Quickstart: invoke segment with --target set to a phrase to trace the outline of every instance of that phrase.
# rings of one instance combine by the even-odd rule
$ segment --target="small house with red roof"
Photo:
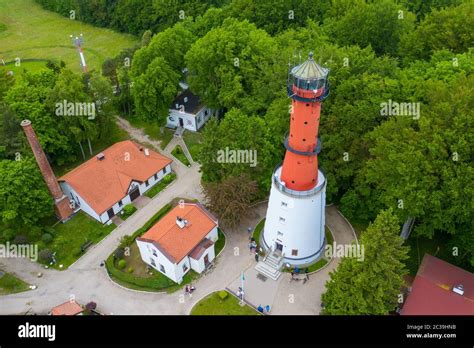
[[[181,283],[185,274],[191,269],[201,274],[211,263],[215,257],[215,250],[214,245],[218,238],[218,221],[199,203],[182,203],[175,207],[154,225],[144,234],[136,239],[137,244],[143,261],[175,282]]]
[[[405,303],[401,312],[402,315],[474,315],[474,274],[444,261],[428,254],[425,254]]]
[[[58,180],[63,191],[69,198],[75,211],[81,210],[100,222],[105,223],[121,211],[123,207],[142,195],[163,179],[163,177],[171,173],[171,159],[132,141],[127,140],[114,144],[96,156],[90,159],[63,176]]]
[[[58,316],[61,315],[71,316],[80,315],[84,312],[84,310],[81,305],[79,305],[76,301],[72,300],[70,300],[51,309],[50,315]]]

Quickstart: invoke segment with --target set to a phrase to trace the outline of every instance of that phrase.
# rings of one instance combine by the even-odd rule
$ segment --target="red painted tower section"
[[[73,213],[73,212],[69,204],[69,200],[62,191],[59,185],[52,169],[45,155],[29,120],[23,120],[21,123],[26,136],[44,179],[55,203],[55,211],[58,218],[62,221],[67,220]]]
[[[317,155],[320,150],[320,144],[318,144],[318,134],[321,105],[321,101],[327,97],[329,91],[327,83],[328,70],[319,66],[313,59],[311,52],[307,61],[292,70],[291,75],[293,79],[288,86],[288,93],[292,99],[292,110],[290,124],[290,132],[288,137],[285,141],[286,151],[281,174],[281,180],[287,188],[297,191],[305,191],[314,188],[318,182],[318,162]]]

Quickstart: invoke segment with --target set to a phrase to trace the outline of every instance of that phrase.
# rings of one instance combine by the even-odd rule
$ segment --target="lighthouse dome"
[[[309,90],[314,90],[326,86],[327,77],[329,73],[329,69],[324,68],[317,64],[313,58],[313,54],[314,53],[310,52],[307,60],[301,64],[295,67],[291,70],[290,74],[292,78],[292,84],[299,88]]]

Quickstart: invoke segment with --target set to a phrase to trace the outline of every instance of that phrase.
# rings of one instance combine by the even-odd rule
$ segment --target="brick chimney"
[[[67,220],[73,213],[73,212],[70,206],[68,197],[63,193],[59,185],[52,169],[45,155],[29,120],[23,120],[21,124],[31,147],[35,158],[45,181],[55,203],[55,211],[58,218],[63,222]]]

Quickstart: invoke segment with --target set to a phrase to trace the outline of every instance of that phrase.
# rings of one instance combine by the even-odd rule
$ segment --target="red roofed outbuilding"
[[[428,254],[425,254],[414,281],[412,285],[412,289],[407,298],[401,312],[402,315],[474,315],[474,274],[460,268]]]
[[[184,203],[175,207],[140,237],[136,241],[143,261],[177,283],[181,283],[184,275],[191,269],[201,274],[210,264],[215,257],[214,245],[218,238],[218,222],[202,205],[195,203]]]
[[[76,210],[80,209],[98,221],[105,223],[122,210],[124,206],[130,203],[143,194],[163,179],[163,177],[171,173],[171,159],[132,141],[128,140],[116,143],[108,148],[98,155],[90,159],[63,176],[59,180],[62,189],[73,203]]]

